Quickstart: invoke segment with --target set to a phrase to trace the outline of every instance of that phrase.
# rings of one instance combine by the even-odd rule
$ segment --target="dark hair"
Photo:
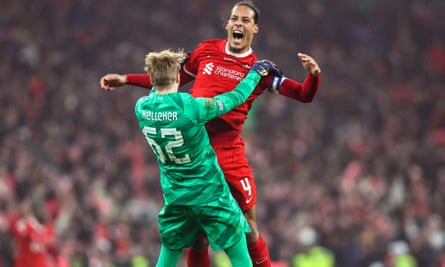
[[[253,11],[254,11],[254,20],[255,24],[258,24],[259,16],[259,9],[255,6],[253,2],[249,1],[241,1],[236,3],[235,3],[232,8],[232,9],[238,6],[245,6],[249,8]]]

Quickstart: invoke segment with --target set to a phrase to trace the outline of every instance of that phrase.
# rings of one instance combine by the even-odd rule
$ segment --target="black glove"
[[[259,60],[254,63],[251,69],[256,71],[262,76],[266,76],[270,75],[277,76],[281,76],[284,74],[283,73],[276,64],[269,60]]]

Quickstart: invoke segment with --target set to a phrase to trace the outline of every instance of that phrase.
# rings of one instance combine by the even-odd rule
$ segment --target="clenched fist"
[[[116,74],[112,73],[114,74],[107,74],[103,76],[100,80],[100,84],[101,88],[107,91],[111,91],[115,90],[116,87],[119,87],[124,85],[127,83],[127,79],[126,75]]]

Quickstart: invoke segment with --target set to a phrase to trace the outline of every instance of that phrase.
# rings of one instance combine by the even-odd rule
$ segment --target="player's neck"
[[[178,91],[178,85],[175,83],[167,86],[165,86],[155,87],[155,92],[158,94],[165,94],[174,93]]]
[[[227,41],[225,50],[227,54],[237,57],[243,57],[247,56],[252,53],[252,49],[251,46],[249,46],[243,49],[239,50],[236,49],[230,46],[230,45]]]

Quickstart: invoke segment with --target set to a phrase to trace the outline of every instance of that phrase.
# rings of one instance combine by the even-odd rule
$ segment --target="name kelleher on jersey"
[[[174,121],[178,120],[178,113],[174,111],[172,112],[159,112],[147,111],[143,111],[142,114],[142,118],[143,120],[160,121]]]

